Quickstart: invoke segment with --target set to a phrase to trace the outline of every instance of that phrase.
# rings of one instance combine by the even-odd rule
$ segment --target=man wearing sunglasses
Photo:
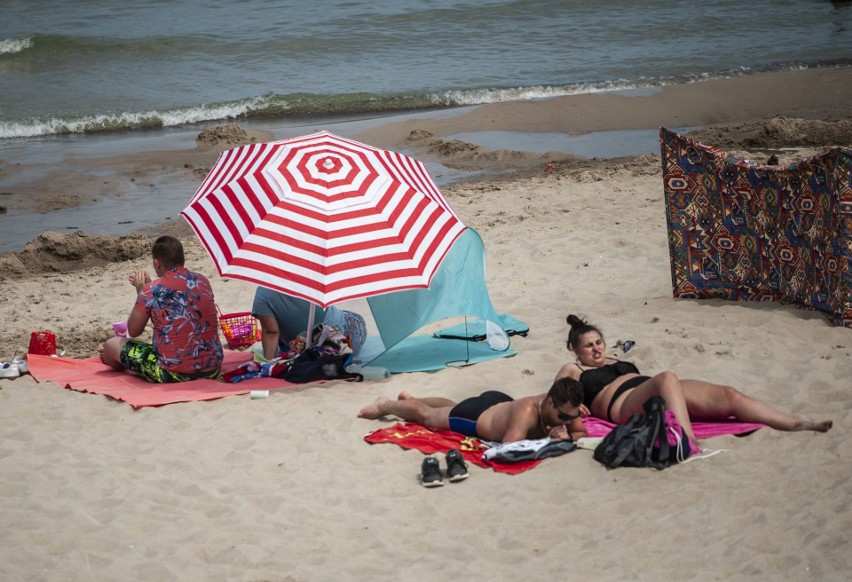
[[[369,419],[376,419],[386,415],[393,415],[407,421],[414,422],[436,429],[450,430],[489,441],[508,442],[549,437],[554,440],[577,440],[588,435],[581,417],[588,413],[582,405],[583,393],[582,385],[575,379],[565,377],[556,380],[547,393],[515,399],[501,392],[491,390],[458,403],[444,397],[430,397],[416,398],[407,392],[401,392],[396,400],[381,396],[360,411],[358,417]]]

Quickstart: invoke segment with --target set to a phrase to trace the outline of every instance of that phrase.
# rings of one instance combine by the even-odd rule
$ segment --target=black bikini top
[[[639,373],[639,371],[633,363],[619,360],[611,364],[607,364],[603,366],[589,369],[582,371],[579,380],[583,386],[584,396],[583,402],[587,407],[591,408],[591,404],[596,396],[608,385],[620,376],[630,373]]]

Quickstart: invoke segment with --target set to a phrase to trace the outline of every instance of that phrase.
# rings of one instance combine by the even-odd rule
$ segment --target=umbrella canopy
[[[220,275],[249,281],[325,307],[338,302],[400,290],[426,288],[449,249],[465,228],[420,162],[405,155],[379,149],[323,131],[312,135],[261,144],[245,145],[223,152],[181,215],[189,222],[214,261]]]

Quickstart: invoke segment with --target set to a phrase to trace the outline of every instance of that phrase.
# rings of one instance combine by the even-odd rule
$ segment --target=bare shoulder
[[[512,407],[507,411],[508,415],[503,419],[502,423],[503,432],[501,440],[504,442],[512,442],[529,438],[529,433],[537,427],[539,423],[538,402],[540,397],[532,396],[518,399],[510,403]],[[476,429],[479,430],[479,424]]]
[[[518,413],[527,413],[531,411],[537,414],[538,412],[538,403],[542,396],[528,396],[516,400],[512,402],[513,408]]]
[[[574,379],[578,379],[582,371],[580,367],[576,363],[570,362],[563,365],[558,372],[554,380],[558,380],[562,378],[568,377]]]
[[[537,410],[534,398],[527,397],[510,401],[502,402],[486,409],[480,416],[477,422],[477,432],[482,439],[507,442],[525,439],[530,426],[537,418]]]
[[[534,422],[538,422],[538,402],[533,395],[518,399],[508,403],[509,407],[506,411],[506,418],[507,426],[525,430]]]
[[[515,401],[511,413],[511,420],[513,425],[517,428],[521,428],[526,431],[534,427],[538,426],[540,414],[540,404],[545,395],[537,395],[519,399]]]

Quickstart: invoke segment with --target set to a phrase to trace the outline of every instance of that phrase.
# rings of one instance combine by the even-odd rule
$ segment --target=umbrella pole
[[[305,349],[312,347],[312,330],[314,326],[315,312],[315,305],[311,302],[308,318],[306,337],[305,344]]]

